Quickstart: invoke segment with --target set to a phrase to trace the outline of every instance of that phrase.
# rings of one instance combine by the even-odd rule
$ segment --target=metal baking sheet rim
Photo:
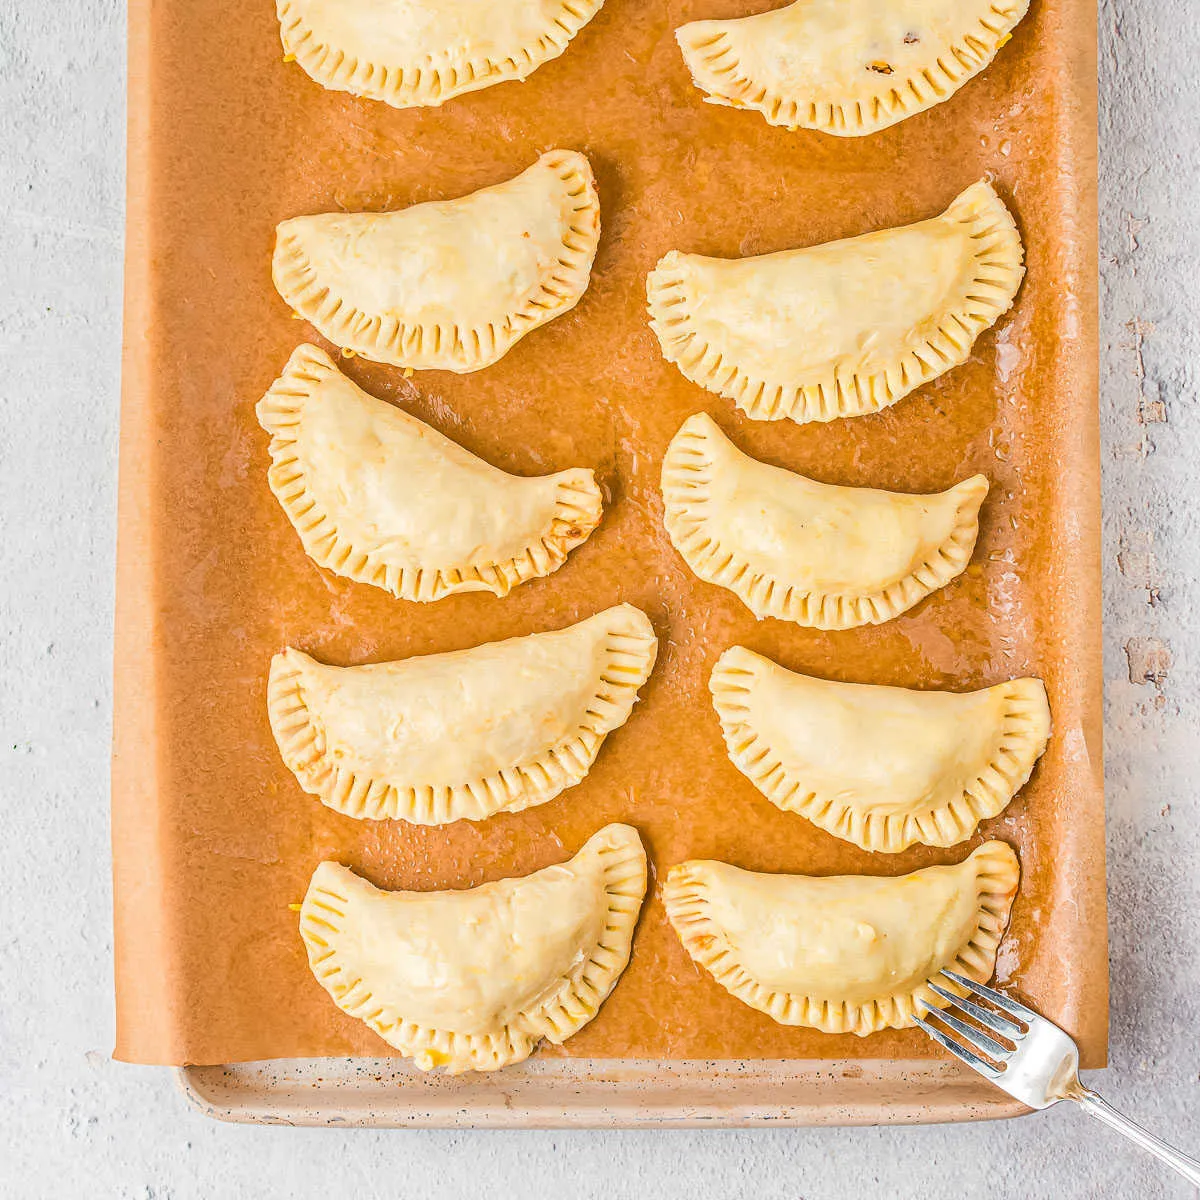
[[[725,1128],[898,1125],[1005,1119],[1031,1111],[956,1063],[938,1060],[909,1061],[683,1060],[679,1061],[546,1059],[482,1076],[429,1075],[395,1058],[279,1060],[223,1066],[187,1066],[172,1069],[179,1086],[192,1109],[219,1121],[314,1127],[433,1128]]]

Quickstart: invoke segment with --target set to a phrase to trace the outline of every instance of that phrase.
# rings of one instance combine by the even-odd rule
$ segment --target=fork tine
[[[940,1030],[922,1018],[914,1015],[914,1020],[929,1036],[962,1061],[990,1079],[997,1080],[1002,1073],[991,1064],[962,1046]]]
[[[990,1001],[1005,1011],[1027,1024],[1031,1024],[1039,1018],[1031,1009],[1003,994],[954,971],[943,969],[942,974],[966,988],[974,994]]]
[[[934,982],[927,984],[936,994],[949,1001],[951,1005],[964,1011],[981,1024],[995,1032],[1015,1042],[1026,1035],[1021,1026],[996,1012],[982,1007],[943,988]]]
[[[946,1009],[929,1008],[928,1015],[937,1017],[958,1034],[973,1050],[981,1050],[992,1058],[1004,1062],[1015,1052],[986,1034],[963,1021]]]

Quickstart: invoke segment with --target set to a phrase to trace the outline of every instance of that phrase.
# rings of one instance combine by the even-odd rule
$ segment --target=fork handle
[[[1146,1130],[1113,1107],[1099,1095],[1090,1089],[1080,1086],[1079,1091],[1071,1096],[1086,1112],[1111,1128],[1119,1132],[1170,1166],[1193,1184],[1200,1186],[1200,1161],[1183,1154]]]

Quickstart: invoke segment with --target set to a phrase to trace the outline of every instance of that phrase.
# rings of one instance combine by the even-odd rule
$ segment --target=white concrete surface
[[[124,6],[115,0],[10,0],[0,5],[0,536],[5,567],[0,603],[0,1196],[34,1198],[415,1197],[750,1197],[816,1200],[980,1196],[992,1200],[1185,1197],[1191,1191],[1072,1110],[1002,1125],[904,1130],[545,1134],[349,1132],[223,1127],[187,1112],[164,1071],[112,1064],[107,820],[110,643],[121,284]],[[1106,641],[1113,989],[1112,1068],[1095,1080],[1113,1100],[1194,1150],[1200,1150],[1200,985],[1197,780],[1200,775],[1200,406],[1198,402],[1200,133],[1195,119],[1200,41],[1195,0],[1104,0],[1102,22]]]

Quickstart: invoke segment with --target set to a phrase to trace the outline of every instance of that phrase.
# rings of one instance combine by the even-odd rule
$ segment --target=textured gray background
[[[107,832],[111,622],[122,249],[124,5],[114,0],[0,0],[0,537],[6,574],[0,589],[0,1195],[18,1197],[256,1197],[528,1195],[597,1196],[872,1198],[1183,1197],[1191,1191],[1065,1105],[1039,1118],[978,1127],[871,1130],[555,1134],[326,1131],[223,1127],[188,1112],[164,1071],[111,1063],[110,902]],[[1102,223],[1107,739],[1113,998],[1112,1068],[1092,1079],[1115,1101],[1191,1149],[1200,1151],[1197,898],[1200,627],[1200,411],[1197,401],[1200,139],[1195,118],[1200,37],[1196,0],[1106,0],[1102,14]]]

